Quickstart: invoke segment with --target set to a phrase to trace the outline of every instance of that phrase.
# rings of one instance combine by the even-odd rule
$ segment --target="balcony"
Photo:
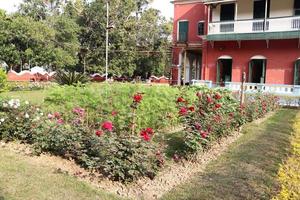
[[[241,20],[233,21],[219,22],[215,22],[209,23],[209,30],[208,35],[234,34],[255,33],[260,33],[283,32],[287,32],[300,31],[300,16],[296,16],[298,17],[289,17],[273,18],[269,18],[265,21],[264,19],[260,20]]]

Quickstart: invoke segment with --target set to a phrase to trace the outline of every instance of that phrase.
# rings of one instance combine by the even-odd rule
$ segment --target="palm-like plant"
[[[79,83],[85,83],[89,82],[89,78],[84,74],[79,73],[74,71],[71,72],[60,70],[56,72],[55,78],[56,82],[61,85],[75,85]]]

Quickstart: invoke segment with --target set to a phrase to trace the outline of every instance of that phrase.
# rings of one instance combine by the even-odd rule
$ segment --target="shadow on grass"
[[[271,199],[277,192],[279,186],[276,179],[279,166],[286,157],[289,152],[290,142],[289,137],[292,132],[292,123],[298,111],[290,110],[281,110],[271,118],[260,125],[254,124],[247,125],[244,130],[245,134],[236,142],[230,146],[229,150],[218,159],[210,164],[204,173],[199,174],[192,179],[190,183],[180,186],[166,195],[163,199],[188,199],[192,200],[211,199],[261,199]]]
[[[163,139],[162,139],[164,143],[165,144],[167,145],[165,151],[165,153],[168,158],[171,158],[175,155],[173,154],[182,155],[185,150],[185,146],[183,136],[184,138],[184,133],[182,132],[174,132],[176,133],[172,133],[165,135]]]

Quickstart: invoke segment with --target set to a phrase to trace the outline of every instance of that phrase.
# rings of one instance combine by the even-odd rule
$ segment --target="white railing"
[[[193,79],[195,80],[191,80],[192,85],[195,86],[207,86],[208,88],[212,88],[213,86],[212,81],[202,80],[197,80]]]
[[[244,90],[246,93],[250,93],[259,92],[275,94],[279,95],[294,96],[300,96],[300,86],[296,85],[291,85],[271,84],[263,84],[249,83],[245,83],[244,86]],[[237,82],[226,82],[225,85],[226,88],[233,91],[240,91],[241,89],[241,83]]]
[[[240,33],[251,33],[268,32],[272,32],[293,31],[300,30],[300,16],[296,17],[272,18],[267,19],[267,21],[263,20],[242,20],[238,21],[218,22],[213,22],[209,24],[209,35],[216,34]]]

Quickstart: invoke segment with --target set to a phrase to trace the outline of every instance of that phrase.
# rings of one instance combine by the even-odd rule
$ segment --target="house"
[[[241,82],[245,73],[246,82],[255,84],[300,85],[300,0],[173,0],[175,10],[174,15],[173,47],[172,70],[172,84],[190,84],[196,80],[209,81],[217,85],[222,85]]]

